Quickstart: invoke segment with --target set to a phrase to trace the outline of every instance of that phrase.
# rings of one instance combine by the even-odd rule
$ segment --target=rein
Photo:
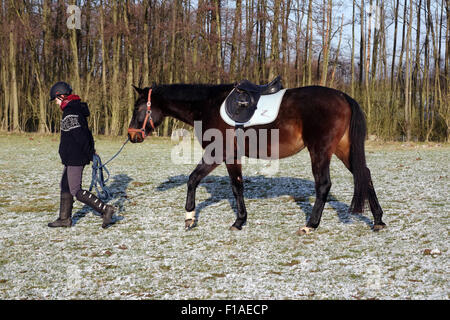
[[[152,111],[151,110],[151,96],[152,90],[150,87],[148,94],[147,106],[146,115],[143,123],[142,128],[138,129],[130,128],[128,129],[128,133],[135,133],[140,134],[143,139],[147,136],[145,132],[145,128],[147,124],[147,122],[149,122],[153,130],[155,130],[155,128],[153,120],[151,116]]]
[[[128,138],[123,144],[117,153],[105,163],[103,165],[99,155],[94,154],[93,158],[92,173],[92,177],[91,184],[88,191],[92,191],[93,187],[95,187],[98,196],[101,200],[105,201],[112,197],[112,194],[108,187],[104,184],[109,180],[110,176],[109,170],[105,166],[110,162],[116,157],[118,156],[130,139]],[[104,174],[103,171],[104,169],[107,175],[106,181],[104,178]],[[96,186],[99,185],[99,187]]]

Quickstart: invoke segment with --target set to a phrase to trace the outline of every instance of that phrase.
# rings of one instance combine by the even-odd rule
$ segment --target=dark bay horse
[[[263,129],[279,129],[279,140],[276,146],[269,141],[265,154],[271,154],[276,147],[279,159],[294,155],[306,147],[310,154],[315,185],[316,197],[312,212],[305,226],[298,229],[297,234],[306,234],[319,226],[323,209],[331,186],[329,165],[333,153],[339,158],[354,176],[354,193],[350,209],[354,213],[362,213],[367,200],[374,218],[373,230],[377,231],[385,227],[382,218],[383,212],[379,204],[372,182],[370,172],[366,165],[364,146],[366,131],[366,123],[364,115],[358,103],[343,92],[329,88],[317,86],[309,86],[286,90],[281,103],[278,115],[275,121],[269,124],[252,127],[256,131]],[[234,128],[224,122],[220,115],[220,105],[235,86],[233,84],[215,85],[195,85],[176,84],[172,85],[155,85],[150,88],[135,88],[138,94],[128,133],[131,143],[141,143],[168,115],[194,127],[195,121],[201,121],[202,134],[209,129],[219,130],[225,138],[226,131]],[[231,229],[240,231],[248,218],[243,195],[244,188],[241,163],[238,157],[230,161],[224,157],[219,161],[205,161],[205,156],[190,175],[187,185],[186,214],[186,229],[195,226],[195,214],[191,214],[195,208],[195,191],[201,180],[209,174],[221,163],[225,163],[231,181],[232,189],[237,205],[237,217]],[[204,151],[212,141],[199,140]],[[246,145],[245,156],[259,157],[249,154]],[[244,132],[250,128],[243,128]]]

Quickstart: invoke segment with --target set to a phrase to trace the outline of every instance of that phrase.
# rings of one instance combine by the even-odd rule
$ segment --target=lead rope
[[[100,156],[94,153],[93,159],[92,170],[92,175],[91,184],[89,189],[90,193],[95,186],[95,188],[98,196],[102,201],[106,201],[112,197],[112,193],[106,185],[106,182],[109,180],[110,176],[109,170],[106,167],[106,165],[119,155],[130,139],[128,138],[123,144],[117,153],[110,159],[105,163],[103,165]],[[105,181],[104,176],[103,170],[107,173],[107,177]]]

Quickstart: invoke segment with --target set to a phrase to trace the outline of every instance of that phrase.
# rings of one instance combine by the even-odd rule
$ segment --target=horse
[[[382,220],[383,212],[376,195],[370,172],[366,164],[365,152],[366,122],[363,111],[355,100],[345,93],[335,89],[321,86],[308,86],[287,89],[282,99],[276,119],[271,123],[248,128],[239,128],[245,132],[250,129],[258,131],[278,129],[279,139],[277,143],[268,142],[265,152],[250,153],[246,145],[242,156],[262,158],[261,154],[275,154],[278,159],[293,156],[305,148],[309,151],[314,179],[316,196],[313,208],[305,225],[299,227],[295,234],[302,235],[307,234],[318,228],[326,200],[331,187],[330,168],[331,157],[334,153],[352,174],[354,182],[354,192],[350,208],[351,213],[362,214],[368,201],[374,219],[372,230],[377,231],[383,229],[386,225]],[[233,89],[235,84],[182,84],[160,85],[155,84],[150,87],[142,88],[134,86],[137,96],[128,130],[128,138],[133,143],[141,143],[169,116],[179,120],[191,126],[198,120],[201,124],[201,133],[196,134],[204,151],[204,156],[190,175],[187,184],[186,211],[185,228],[189,229],[196,226],[195,209],[195,198],[196,188],[203,179],[222,163],[225,163],[231,182],[231,188],[237,204],[237,217],[230,230],[241,230],[247,220],[247,212],[243,195],[244,189],[241,160],[236,154],[232,160],[226,158],[226,150],[222,151],[223,157],[217,161],[207,161],[205,151],[212,142],[200,138],[208,129],[215,129],[222,133],[223,140],[227,136],[226,131],[237,129],[224,122],[220,115],[220,106]],[[223,149],[228,144],[224,140]]]

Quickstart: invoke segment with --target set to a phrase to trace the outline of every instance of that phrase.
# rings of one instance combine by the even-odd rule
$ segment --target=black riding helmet
[[[61,95],[69,95],[72,93],[72,89],[70,85],[64,82],[56,82],[58,83],[54,84],[50,90],[50,101],[52,101],[57,97]]]

